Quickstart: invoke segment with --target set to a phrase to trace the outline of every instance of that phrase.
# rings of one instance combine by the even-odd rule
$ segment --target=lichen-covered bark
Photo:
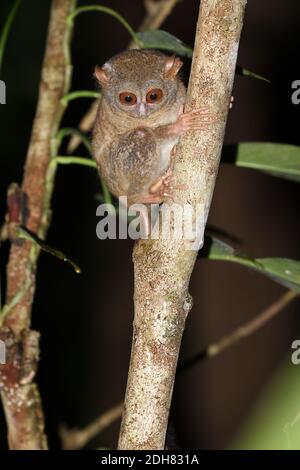
[[[24,329],[18,339],[11,329],[3,326],[0,331],[0,339],[6,343],[6,364],[0,366],[0,386],[2,399],[8,428],[8,440],[10,449],[19,450],[47,449],[47,441],[44,432],[44,418],[39,393],[36,385],[32,382],[36,372],[39,355],[39,350],[38,345],[39,335],[37,332]]]
[[[134,330],[130,365],[121,430],[119,440],[119,449],[163,449],[179,350],[186,317],[191,307],[191,299],[188,292],[189,282],[197,254],[191,247],[189,240],[165,240],[161,238],[157,240],[142,240],[137,243],[134,250],[135,288],[134,300],[135,304]],[[175,202],[180,204],[189,203],[195,207],[200,203],[205,209],[205,219],[207,219],[217,173],[227,118],[246,0],[202,0],[197,27],[193,59],[186,106],[187,111],[206,105],[219,116],[219,120],[204,131],[192,132],[182,138],[177,151],[175,170],[176,185],[183,188],[176,191]]]
[[[11,449],[47,449],[47,444],[44,429],[44,422],[40,398],[37,388],[33,381],[39,354],[38,341],[38,333],[30,331],[31,311],[35,289],[35,276],[39,250],[31,242],[15,238],[14,230],[20,222],[33,232],[43,237],[49,224],[50,212],[49,207],[55,170],[49,169],[49,164],[56,151],[55,137],[63,112],[63,107],[60,100],[69,88],[71,71],[68,54],[68,44],[71,28],[67,23],[67,18],[76,4],[76,0],[52,0],[51,12],[45,56],[42,71],[37,109],[25,165],[23,181],[21,191],[15,185],[9,192],[7,226],[12,245],[7,270],[7,288],[6,305],[4,309],[5,316],[1,320],[0,336],[5,340],[7,348],[7,363],[0,366],[0,388],[8,429],[8,441]]]

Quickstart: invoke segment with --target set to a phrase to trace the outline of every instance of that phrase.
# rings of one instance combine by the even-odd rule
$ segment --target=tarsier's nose
[[[141,102],[139,105],[139,115],[142,116],[146,116],[147,112],[147,108],[145,103]]]

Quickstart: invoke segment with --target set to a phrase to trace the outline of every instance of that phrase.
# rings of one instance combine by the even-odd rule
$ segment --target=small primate
[[[178,73],[183,63],[178,57],[166,55],[155,50],[129,50],[116,55],[101,67],[97,66],[94,73],[102,89],[102,95],[93,132],[93,152],[101,175],[110,190],[116,197],[127,196],[128,204],[141,203],[147,204],[163,202],[165,197],[171,196],[172,188],[172,172],[176,145],[181,135],[190,130],[203,129],[216,119],[206,107],[187,113],[183,112],[186,94],[186,89]]]

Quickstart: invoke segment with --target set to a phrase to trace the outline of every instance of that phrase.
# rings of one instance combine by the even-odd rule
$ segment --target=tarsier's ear
[[[104,69],[97,65],[95,68],[94,75],[95,77],[99,82],[102,87],[104,87],[108,85],[109,79],[107,72]]]
[[[183,64],[183,63],[180,58],[173,55],[166,59],[164,76],[171,79],[176,77]]]

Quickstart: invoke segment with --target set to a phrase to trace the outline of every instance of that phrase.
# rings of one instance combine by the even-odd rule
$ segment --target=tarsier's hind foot
[[[162,201],[166,198],[173,200],[173,193],[174,189],[183,189],[186,187],[182,185],[175,185],[175,179],[173,173],[176,155],[176,144],[172,150],[171,154],[170,163],[168,168],[164,175],[161,176],[158,181],[151,186],[149,192],[154,196],[161,197]]]
[[[173,188],[173,175],[174,161],[176,153],[176,146],[174,146],[171,153],[170,163],[165,173],[156,180],[145,193],[141,192],[140,194],[135,194],[129,198],[136,203],[145,204],[161,204],[164,200],[165,197],[171,197],[171,193]]]
[[[170,163],[168,168],[164,174],[154,183],[150,186],[149,192],[152,196],[156,197],[160,197],[162,202],[165,197],[171,197],[173,187],[173,183],[174,179],[173,177],[174,161],[176,153],[176,146],[174,146],[171,153]]]
[[[171,192],[173,188],[172,183],[174,178],[169,175],[168,176],[164,176],[160,177],[160,179],[150,187],[149,191],[151,196],[155,198],[159,198],[162,202],[163,201],[165,197],[171,197]]]

